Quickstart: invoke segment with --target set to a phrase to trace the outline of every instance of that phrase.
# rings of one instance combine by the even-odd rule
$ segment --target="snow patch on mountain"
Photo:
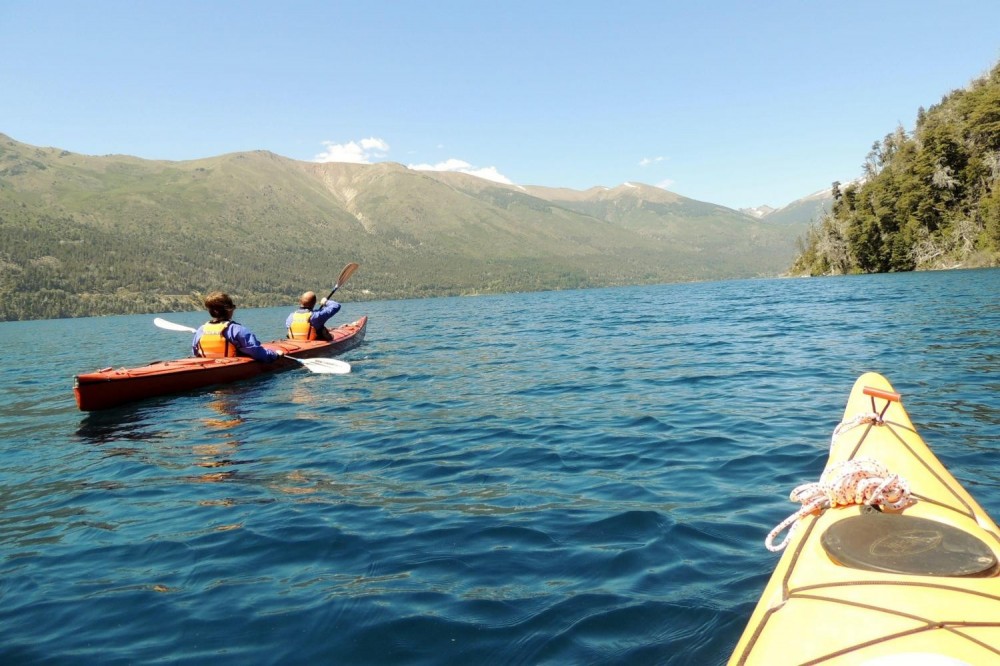
[[[776,209],[767,205],[762,205],[751,208],[743,208],[739,211],[757,219],[761,219],[775,211]]]

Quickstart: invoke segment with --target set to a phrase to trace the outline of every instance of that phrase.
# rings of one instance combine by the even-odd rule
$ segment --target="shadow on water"
[[[155,406],[144,404],[118,407],[113,409],[86,413],[80,422],[76,435],[87,443],[101,445],[124,440],[148,440],[155,439],[157,435],[148,431],[156,412]]]

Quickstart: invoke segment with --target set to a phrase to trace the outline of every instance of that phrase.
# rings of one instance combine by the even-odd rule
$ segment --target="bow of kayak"
[[[881,375],[866,372],[854,385],[840,426],[831,443],[829,458],[818,488],[826,494],[825,507],[799,515],[787,545],[730,659],[730,664],[951,664],[1000,663],[1000,532],[993,520],[942,464],[918,434],[893,387]],[[832,479],[847,483],[854,493],[837,496]],[[866,505],[863,498],[882,493],[878,508]],[[894,484],[901,491],[888,499],[883,491]],[[873,468],[885,477],[873,476]]]

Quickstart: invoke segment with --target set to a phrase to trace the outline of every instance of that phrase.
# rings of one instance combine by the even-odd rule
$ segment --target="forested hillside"
[[[0,320],[65,317],[200,309],[199,295],[219,288],[232,294],[240,307],[288,304],[305,288],[323,292],[349,260],[362,265],[340,297],[347,299],[379,299],[509,292],[778,275],[794,258],[795,240],[807,227],[769,224],[722,206],[694,201],[658,188],[633,184],[581,192],[502,185],[467,175],[416,171],[395,163],[361,164],[299,162],[260,150],[182,162],[153,161],[118,155],[86,156],[58,149],[29,146],[0,134]]]
[[[942,268],[995,266],[1000,264],[1000,65],[996,65],[988,75],[972,83],[968,88],[951,92],[929,110],[919,109],[914,132],[908,133],[901,127],[874,144],[864,163],[864,176],[859,182],[844,186],[834,182],[832,211],[808,232],[791,272],[812,275],[904,271]]]

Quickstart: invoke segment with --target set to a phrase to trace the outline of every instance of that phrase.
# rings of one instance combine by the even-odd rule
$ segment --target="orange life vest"
[[[238,355],[238,349],[224,336],[231,322],[226,321],[217,323],[206,323],[202,328],[202,335],[199,340],[198,345],[200,356],[212,358],[227,357],[234,357]]]
[[[295,312],[291,315],[292,319],[291,324],[287,330],[287,337],[290,339],[295,339],[314,340],[318,339],[317,332],[310,322],[310,318],[313,313],[312,311],[307,311],[303,312]]]

